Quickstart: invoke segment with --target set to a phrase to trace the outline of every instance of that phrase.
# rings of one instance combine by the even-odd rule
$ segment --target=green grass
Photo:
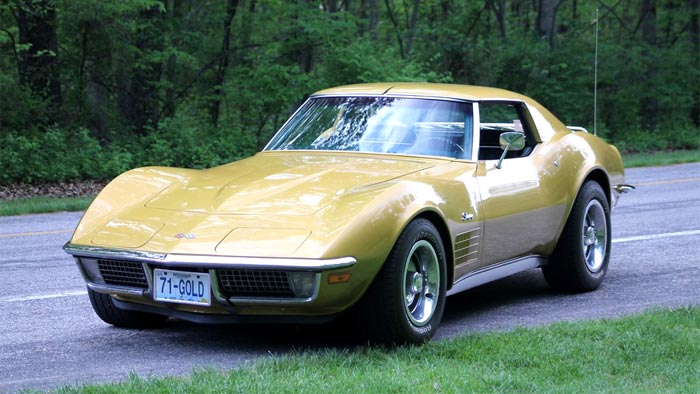
[[[623,160],[626,168],[655,166],[685,163],[696,162],[700,162],[700,150],[677,150],[675,151],[663,151],[647,153],[623,153]]]
[[[690,307],[672,311],[660,310],[621,319],[570,323],[558,323],[548,327],[517,329],[513,331],[466,335],[456,339],[430,343],[423,346],[396,348],[366,347],[307,351],[279,357],[269,357],[230,371],[198,370],[184,377],[142,378],[132,374],[121,383],[60,388],[57,393],[217,393],[221,392],[244,393],[534,393],[697,393],[700,381],[700,307]]]
[[[64,198],[46,197],[32,197],[4,201],[0,201],[0,216],[7,216],[27,214],[68,211],[80,211],[85,210],[95,197],[68,197]]]

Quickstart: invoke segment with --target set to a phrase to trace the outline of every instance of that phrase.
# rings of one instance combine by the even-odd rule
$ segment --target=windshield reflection
[[[469,159],[471,155],[472,125],[472,103],[441,100],[392,97],[320,97],[310,99],[300,108],[271,141],[266,150],[311,150],[348,151],[440,156],[454,158]]]

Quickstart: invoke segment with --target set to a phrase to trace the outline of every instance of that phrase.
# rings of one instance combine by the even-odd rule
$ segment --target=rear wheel
[[[88,292],[91,303],[96,314],[105,322],[118,327],[131,328],[152,328],[160,326],[169,318],[167,316],[142,312],[132,311],[121,309],[115,306],[113,299],[110,295],[96,292],[88,288]]]
[[[581,292],[594,290],[600,286],[608,270],[611,241],[610,208],[604,191],[598,183],[591,181],[584,183],[575,201],[561,237],[554,252],[550,258],[549,264],[542,268],[545,278],[551,287],[562,291]]]
[[[390,343],[424,343],[434,335],[441,321],[444,309],[446,285],[445,252],[438,231],[427,219],[416,219],[408,225],[399,237],[384,265],[365,295],[357,311],[356,318],[374,339]]]

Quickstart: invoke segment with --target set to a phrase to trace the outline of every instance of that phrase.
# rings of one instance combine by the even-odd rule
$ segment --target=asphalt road
[[[144,376],[160,376],[186,373],[201,367],[229,368],[239,366],[260,356],[324,347],[345,348],[355,346],[359,341],[337,327],[253,326],[202,326],[173,320],[165,328],[149,331],[118,329],[103,323],[93,313],[81,278],[71,258],[60,250],[80,217],[80,212],[0,218],[0,355],[0,392],[14,392],[23,388],[46,389],[68,384],[122,380],[132,371]],[[449,298],[443,324],[435,339],[439,340],[464,333],[548,324],[553,322],[614,317],[631,314],[655,307],[674,307],[700,304],[700,163],[628,170],[627,181],[638,186],[637,190],[624,196],[613,212],[613,245],[609,276],[598,291],[577,295],[565,295],[549,290],[538,270],[532,270]]]

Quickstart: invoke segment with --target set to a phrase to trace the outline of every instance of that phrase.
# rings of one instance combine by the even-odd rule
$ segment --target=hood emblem
[[[190,233],[184,234],[186,233],[179,233],[174,236],[177,239],[196,239],[196,234]]]

